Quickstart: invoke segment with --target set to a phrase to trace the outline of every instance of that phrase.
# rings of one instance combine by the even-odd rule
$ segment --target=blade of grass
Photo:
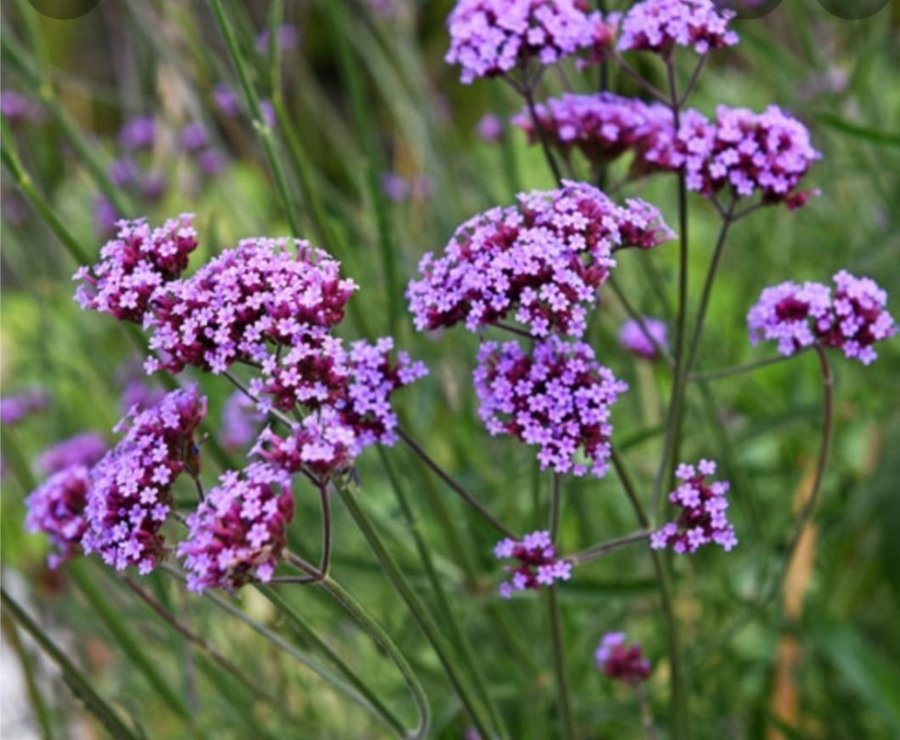
[[[18,630],[12,620],[0,620],[0,626],[6,639],[18,658],[24,679],[30,705],[44,740],[52,740],[53,736],[52,726],[48,709],[35,678],[33,658],[22,642]]]

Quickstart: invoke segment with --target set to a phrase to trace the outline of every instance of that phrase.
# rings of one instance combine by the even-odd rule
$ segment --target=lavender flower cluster
[[[678,466],[675,475],[682,482],[676,490],[670,493],[669,500],[681,508],[681,514],[677,520],[666,524],[651,535],[651,549],[663,549],[669,547],[678,554],[695,553],[701,546],[714,543],[729,551],[738,544],[734,530],[726,515],[729,503],[726,496],[730,484],[725,481],[707,481],[708,477],[715,474],[716,464],[709,460],[700,460],[699,465],[682,464]]]
[[[468,220],[457,229],[440,259],[428,252],[419,263],[420,280],[410,282],[407,294],[417,329],[426,330],[452,326],[462,320],[470,331],[498,321],[514,310],[514,318],[527,326],[533,335],[542,337],[555,330],[579,338],[586,328],[586,309],[595,302],[595,293],[616,263],[612,252],[627,245],[650,249],[673,236],[655,208],[637,198],[620,207],[592,185],[565,181],[561,189],[546,192],[536,191],[519,195],[516,206],[492,209]]]
[[[84,466],[91,467],[103,457],[107,450],[106,441],[98,434],[91,432],[84,432],[57,443],[44,451],[36,460],[37,467],[46,473],[51,474],[76,466]]]
[[[48,556],[48,566],[55,568],[78,553],[88,525],[84,515],[90,483],[89,469],[85,466],[77,464],[56,472],[29,495],[25,502],[27,510],[25,528],[30,532],[42,532],[48,535],[54,551]]]
[[[647,680],[651,672],[651,662],[643,655],[642,646],[638,643],[627,644],[625,632],[611,632],[604,635],[595,653],[595,661],[598,669],[608,677],[617,680],[627,683],[633,683]]]
[[[495,545],[494,554],[497,559],[511,559],[518,560],[519,564],[515,566],[505,566],[506,572],[511,574],[510,580],[502,583],[499,587],[499,592],[502,598],[510,598],[514,591],[535,590],[551,585],[557,581],[565,581],[571,578],[572,563],[558,557],[548,531],[537,531],[526,535],[520,541],[509,538],[502,540]]]
[[[510,434],[523,442],[540,448],[537,457],[543,470],[549,467],[557,473],[581,476],[590,473],[598,478],[606,474],[611,448],[610,408],[627,386],[608,369],[596,362],[593,350],[584,343],[566,344],[555,336],[536,344],[528,354],[515,341],[503,344],[488,342],[482,345],[474,375],[475,390],[480,403],[479,414],[491,435]]]
[[[892,315],[886,311],[887,294],[870,278],[854,276],[843,270],[833,276],[834,290],[823,284],[811,282],[800,284],[790,281],[763,290],[758,301],[748,312],[747,319],[751,343],[755,345],[761,340],[777,340],[779,354],[789,356],[817,343],[824,347],[840,349],[847,358],[857,359],[866,366],[878,358],[872,344],[892,337],[898,330]]]
[[[712,50],[738,44],[738,35],[727,27],[736,14],[730,10],[723,10],[712,0],[643,0],[630,8],[621,22],[621,33],[617,45],[618,51],[651,51],[668,58],[676,46],[691,47],[697,54],[704,55]]]
[[[643,317],[641,322],[631,318],[623,324],[619,333],[619,342],[622,347],[636,356],[649,360],[656,360],[661,358],[661,352],[669,351],[668,342],[668,330],[664,321],[650,317]]]

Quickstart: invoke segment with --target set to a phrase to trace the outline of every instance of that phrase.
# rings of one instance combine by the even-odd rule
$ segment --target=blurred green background
[[[39,192],[85,252],[93,257],[103,240],[94,217],[100,172],[116,157],[118,127],[137,114],[155,116],[160,136],[143,165],[167,177],[165,193],[154,203],[127,193],[128,214],[158,220],[185,211],[196,213],[201,245],[192,266],[246,236],[289,234],[293,218],[304,236],[331,250],[361,287],[341,332],[349,338],[394,333],[399,346],[427,363],[432,374],[395,397],[401,417],[426,449],[517,532],[540,527],[549,480],[538,476],[532,453],[507,438],[489,438],[477,418],[470,380],[478,339],[459,328],[431,337],[415,333],[401,295],[423,252],[441,250],[457,224],[479,210],[511,202],[515,191],[553,185],[538,148],[528,148],[520,131],[509,132],[508,146],[480,141],[473,130],[483,113],[515,114],[521,104],[499,80],[459,86],[456,71],[443,63],[449,2],[359,1],[325,13],[327,0],[288,2],[285,17],[301,38],[276,64],[253,41],[267,25],[267,2],[228,3],[260,97],[277,100],[271,80],[282,78],[284,118],[274,128],[275,159],[284,169],[289,208],[275,183],[263,144],[245,114],[225,118],[214,106],[214,85],[240,87],[207,2],[108,0],[80,19],[57,22],[9,0],[3,4],[3,87],[43,101],[39,121],[12,126],[7,136]],[[787,615],[781,599],[759,600],[781,568],[798,490],[814,468],[822,389],[812,354],[690,391],[683,458],[715,457],[730,481],[739,548],[675,560],[678,610],[686,646],[694,737],[885,738],[900,736],[900,407],[900,350],[895,340],[879,347],[880,359],[868,368],[835,356],[837,415],[833,449],[812,533],[786,583],[800,609]],[[118,418],[123,364],[142,357],[132,337],[110,318],[80,311],[72,299],[73,257],[22,197],[8,168],[4,168],[2,239],[2,395],[41,385],[53,396],[49,409],[3,431],[2,559],[4,583],[105,698],[150,737],[383,737],[384,730],[339,691],[208,599],[188,595],[163,573],[144,580],[144,587],[251,677],[259,695],[217,668],[205,650],[194,650],[112,573],[89,561],[48,572],[44,539],[23,533],[24,497],[37,480],[31,460],[50,443],[85,429],[109,433]],[[773,347],[749,347],[743,318],[763,287],[789,279],[826,281],[840,268],[871,276],[889,291],[892,314],[900,315],[900,102],[897,5],[859,22],[839,20],[811,0],[787,0],[767,17],[735,24],[742,43],[711,58],[691,104],[710,115],[718,103],[761,109],[774,102],[806,122],[823,157],[806,181],[823,192],[805,210],[764,209],[736,226],[728,243],[698,363],[703,371],[768,357]],[[538,598],[501,603],[494,594],[501,571],[491,555],[496,536],[401,447],[360,459],[360,498],[426,602],[435,604],[391,486],[403,486],[491,688],[516,739],[556,736],[552,666],[544,610]],[[638,547],[582,567],[561,592],[572,686],[581,737],[639,737],[639,716],[631,693],[597,674],[592,655],[602,632],[624,628],[656,664],[648,689],[664,737],[668,690],[665,642],[650,558]],[[336,506],[334,571],[387,626],[424,680],[435,712],[434,737],[461,737],[468,726],[440,665],[342,509]],[[657,465],[669,371],[637,362],[614,342],[625,311],[605,290],[589,331],[599,358],[633,387],[614,408],[615,441],[647,493]],[[396,670],[317,589],[280,591],[306,623],[406,718],[413,716]],[[37,676],[28,709],[19,706],[17,732],[44,715],[54,737],[97,737],[101,730],[30,640],[4,615],[4,646]],[[561,538],[566,553],[633,530],[632,514],[614,477],[568,483]],[[615,275],[644,313],[665,316],[674,299],[675,243],[649,254],[622,253]],[[258,592],[246,587],[234,604],[324,666],[329,657]],[[718,221],[709,203],[691,195],[691,281],[696,289],[705,274]],[[203,178],[176,145],[182,126],[201,121],[227,164],[216,177]],[[315,491],[298,486],[292,546],[313,558],[320,537]],[[670,226],[677,224],[674,181],[663,176],[625,188],[659,206]],[[371,186],[389,172],[430,186],[396,203]],[[207,432],[215,435],[230,386],[221,378],[203,378],[211,409]],[[662,296],[651,289],[645,261],[651,258],[669,290]],[[596,87],[596,72],[581,76],[568,64],[569,76],[582,91]],[[187,711],[182,717],[142,664],[143,660]],[[560,93],[562,78],[546,74],[542,94]],[[632,83],[612,77],[612,90],[636,96]],[[220,463],[207,455],[203,476],[215,480]],[[315,220],[313,194],[325,220]],[[644,73],[662,75],[649,60]]]

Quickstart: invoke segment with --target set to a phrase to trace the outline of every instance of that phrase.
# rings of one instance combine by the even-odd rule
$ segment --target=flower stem
[[[467,491],[437,464],[419,444],[406,432],[401,428],[397,428],[398,435],[403,441],[426,466],[430,469],[468,505],[505,537],[515,538],[515,534],[504,525]]]
[[[642,725],[647,740],[656,740],[657,735],[647,693],[642,681],[633,681],[633,685],[640,709]]]
[[[760,368],[784,362],[796,356],[797,352],[795,355],[780,355],[763,359],[718,370],[699,373],[692,373],[688,375],[688,380],[695,382],[702,382],[721,379],[750,372]]]
[[[552,172],[558,186],[562,186],[562,177],[557,163],[550,148],[545,131],[538,118],[534,98],[533,84],[525,84],[520,87],[520,91],[526,102],[531,120],[536,133],[541,144],[546,161]]]
[[[555,543],[558,534],[560,519],[562,476],[558,473],[554,472],[552,478],[552,484],[549,514],[549,523],[548,527],[551,540]]]
[[[651,533],[649,530],[639,530],[639,531],[601,543],[566,557],[564,559],[570,561],[574,564],[583,564],[600,558],[610,553],[628,545],[648,539]]]
[[[664,358],[667,363],[671,365],[674,361],[671,355],[665,347],[660,344],[660,343],[648,328],[644,317],[637,311],[628,299],[624,291],[622,290],[614,276],[611,275],[609,281],[610,286],[630,318],[636,322],[641,330],[644,336],[652,345],[654,349],[660,357]]]
[[[320,496],[322,520],[322,553],[320,562],[319,571],[325,579],[328,575],[330,563],[332,546],[331,527],[331,516],[327,488],[327,484],[323,484],[318,486]]]
[[[573,740],[576,736],[573,718],[565,662],[565,650],[558,595],[558,587],[554,584],[547,589],[547,600],[552,639],[552,643],[560,713],[562,726],[562,737],[566,740]]]

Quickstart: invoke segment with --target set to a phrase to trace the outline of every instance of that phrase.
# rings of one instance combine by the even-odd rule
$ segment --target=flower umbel
[[[84,516],[90,479],[88,468],[83,465],[77,464],[57,472],[32,492],[25,501],[27,511],[25,526],[29,532],[42,532],[48,535],[55,550],[48,557],[48,566],[54,569],[80,551],[81,540],[88,526]]]
[[[494,553],[498,559],[513,559],[521,561],[518,566],[506,566],[505,570],[512,575],[510,579],[499,586],[499,593],[504,598],[510,598],[513,592],[530,589],[536,590],[560,580],[569,580],[571,576],[572,563],[557,557],[555,548],[547,531],[536,531],[523,537],[521,541],[508,538],[502,540],[495,546]]]
[[[632,683],[646,680],[651,672],[650,661],[643,655],[640,643],[626,644],[626,634],[622,632],[611,632],[604,635],[595,653],[595,659],[598,670],[604,673],[607,677],[627,683]]]
[[[675,46],[692,47],[697,54],[704,55],[712,50],[737,44],[739,39],[736,33],[728,29],[729,22],[737,15],[732,10],[722,10],[711,0],[643,0],[630,8],[622,20],[620,37],[617,45],[618,51],[653,51],[668,59]]]

